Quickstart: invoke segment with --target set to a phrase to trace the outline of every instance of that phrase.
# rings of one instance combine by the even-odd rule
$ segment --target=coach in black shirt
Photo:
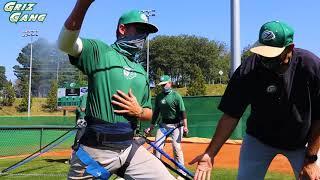
[[[259,39],[250,50],[254,54],[247,58],[235,72],[232,77],[218,107],[224,114],[221,118],[215,133],[210,144],[205,152],[201,155],[194,159],[191,163],[199,162],[198,163],[195,179],[200,179],[204,176],[209,180],[214,158],[221,147],[230,136],[248,105],[251,105],[251,112],[247,122],[246,136],[244,138],[240,154],[240,160],[238,176],[238,180],[263,179],[272,160],[277,154],[282,154],[288,158],[294,171],[295,175],[297,179],[303,176],[309,179],[320,179],[320,169],[316,162],[320,144],[320,59],[309,51],[302,49],[294,48],[293,39],[294,30],[283,22],[275,21],[265,23],[261,28],[259,35]]]

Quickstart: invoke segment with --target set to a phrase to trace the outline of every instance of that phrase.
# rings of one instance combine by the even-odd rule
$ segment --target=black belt
[[[87,119],[88,124],[83,135],[80,140],[80,143],[90,147],[98,147],[102,149],[106,149],[104,147],[114,146],[111,144],[118,144],[113,148],[117,148],[122,149],[127,147],[132,144],[131,143],[133,139],[134,135],[134,131],[133,130],[129,132],[123,133],[113,133],[111,134],[107,132],[106,133],[102,132],[97,132],[92,126],[99,124],[110,124],[111,127],[114,124],[95,118],[86,116],[86,121]]]
[[[162,122],[166,124],[175,124],[180,123],[180,119],[162,119]]]
[[[132,140],[134,136],[134,132],[133,131],[131,132],[119,134],[109,134],[96,132],[95,135],[96,133],[96,138],[98,142],[106,142],[104,141],[111,142],[116,142],[123,141]]]

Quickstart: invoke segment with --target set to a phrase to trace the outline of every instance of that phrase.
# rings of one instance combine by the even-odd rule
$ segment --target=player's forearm
[[[83,46],[81,39],[80,40],[79,35],[82,23],[87,10],[92,2],[90,1],[92,0],[78,0],[75,6],[70,15],[63,26],[58,38],[57,44],[60,50],[74,57],[78,57],[81,54]]]
[[[187,119],[186,112],[185,111],[181,111],[181,116],[183,120],[183,126],[186,127],[187,127]]]
[[[215,157],[223,145],[231,135],[231,134],[237,125],[239,120],[240,119],[234,118],[226,114],[223,114],[223,115],[219,121],[216,131],[207,149],[206,148],[206,153],[210,155],[208,156]]]
[[[139,120],[144,121],[149,121],[152,117],[152,110],[148,108],[143,108],[143,112],[140,114],[139,119]]]
[[[313,120],[311,126],[311,130],[310,137],[308,143],[307,152],[306,150],[307,155],[316,155],[318,153],[320,146],[320,120]]]
[[[183,125],[184,127],[188,127],[187,121],[186,117],[184,120],[183,118]]]
[[[68,18],[65,22],[64,26],[69,30],[74,31],[80,30],[86,13],[89,7],[93,1],[94,0],[78,0],[76,4]]]

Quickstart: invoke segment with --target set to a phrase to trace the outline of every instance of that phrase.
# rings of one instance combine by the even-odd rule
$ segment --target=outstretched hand
[[[112,96],[115,99],[111,101],[113,105],[116,105],[123,109],[118,110],[114,110],[115,113],[126,115],[134,117],[140,117],[143,112],[143,108],[140,105],[130,89],[128,95],[118,89],[117,93]]]
[[[197,167],[196,172],[194,178],[194,180],[202,180],[207,179],[205,180],[210,180],[211,172],[213,164],[213,158],[212,158],[206,153],[205,153],[198,156],[190,162],[188,163],[191,165],[195,163],[197,163]]]

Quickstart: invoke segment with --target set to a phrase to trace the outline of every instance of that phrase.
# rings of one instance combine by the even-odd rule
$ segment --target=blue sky
[[[186,34],[206,37],[211,40],[214,40],[226,43],[230,48],[230,1],[226,0],[208,0],[186,1],[178,0],[174,1],[166,0],[124,0],[120,1],[112,0],[96,0],[90,8],[86,16],[80,36],[101,39],[109,44],[114,42],[115,38],[115,30],[118,18],[125,11],[132,9],[156,9],[156,17],[151,17],[150,21],[159,27],[159,31],[157,35],[173,35]],[[260,26],[264,23],[271,20],[281,20],[292,26],[295,31],[295,46],[307,49],[320,56],[319,35],[320,30],[319,17],[319,12],[320,0],[299,1],[285,0],[270,0],[266,1],[254,0],[240,0],[241,40],[241,49],[253,43],[257,40]],[[16,0],[19,2],[33,2],[37,3],[32,13],[47,13],[46,20],[42,23],[35,22],[29,23],[21,22],[16,24],[9,22],[10,13],[4,11],[3,6],[10,0],[0,0],[0,38],[2,42],[0,50],[0,65],[6,67],[6,74],[8,78],[14,80],[15,78],[12,71],[12,67],[17,64],[16,58],[21,50],[31,39],[21,37],[24,30],[31,29],[39,30],[39,36],[47,39],[54,44],[65,20],[68,16],[77,0],[27,0],[29,1]]]

